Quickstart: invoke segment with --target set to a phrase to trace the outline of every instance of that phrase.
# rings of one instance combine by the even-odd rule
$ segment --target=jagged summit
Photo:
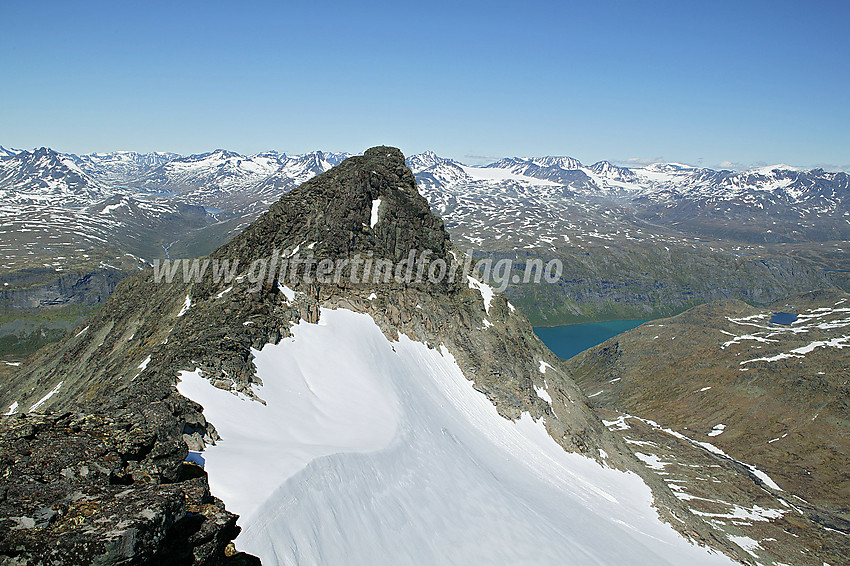
[[[430,250],[445,260],[449,245],[449,238],[440,219],[431,212],[427,201],[417,191],[415,178],[405,164],[404,155],[396,148],[381,146],[367,150],[362,156],[350,157],[334,168],[311,179],[285,195],[238,237],[215,252],[213,256],[250,258],[270,253],[275,249],[287,250],[310,246],[316,256],[348,257],[357,253],[373,252],[376,256],[400,260],[411,250]]]

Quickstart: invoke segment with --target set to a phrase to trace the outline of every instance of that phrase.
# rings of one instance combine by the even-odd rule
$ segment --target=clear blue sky
[[[297,153],[316,149],[358,151],[379,143],[397,145],[407,154],[429,149],[470,163],[508,155],[568,154],[584,161],[661,159],[714,166],[724,161],[748,164],[761,162],[850,167],[850,3],[846,2],[515,2],[284,2],[33,2],[0,0],[0,145],[17,147],[50,146],[62,151],[161,150],[189,153],[224,147],[247,154],[268,149]]]

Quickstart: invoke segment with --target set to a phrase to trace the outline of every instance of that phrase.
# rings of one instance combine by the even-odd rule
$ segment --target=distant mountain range
[[[469,166],[429,151],[408,157],[407,163],[421,184],[444,189],[453,185],[483,181],[493,184],[516,182],[542,186],[557,185],[574,191],[644,199],[656,202],[678,200],[717,202],[734,201],[757,207],[759,202],[790,205],[804,202],[815,206],[819,212],[829,212],[840,206],[848,193],[848,173],[813,169],[807,170],[780,164],[743,171],[715,170],[674,163],[658,163],[637,167],[621,167],[604,160],[586,167],[576,158],[561,156],[503,158],[484,166]],[[57,152],[44,147],[30,151],[0,147],[0,188],[5,194],[36,195],[44,188],[53,189],[53,193],[77,194],[81,188],[89,189],[92,198],[105,191],[196,192],[196,198],[205,199],[204,191],[242,190],[257,186],[289,185],[288,180],[298,183],[339,163],[352,154],[316,151],[295,156],[269,150],[252,156],[221,149],[187,156],[164,152],[141,153],[126,151],[77,155]]]
[[[470,166],[428,151],[406,158],[422,194],[445,223],[457,246],[523,263],[530,257],[560,258],[565,264],[564,280],[557,286],[529,287],[511,284],[508,293],[536,324],[554,324],[579,320],[670,315],[710,299],[736,298],[763,303],[816,288],[835,286],[850,290],[848,242],[850,238],[850,176],[846,173],[777,165],[743,172],[699,168],[672,162],[625,168],[604,160],[588,166],[569,156],[511,157],[483,166]],[[130,151],[73,155],[42,148],[31,151],[0,148],[0,276],[6,282],[7,306],[84,300],[56,295],[29,297],[33,284],[27,275],[27,290],[17,290],[13,273],[37,273],[46,280],[61,274],[133,269],[159,258],[205,255],[237,234],[286,192],[343,161],[350,154],[317,151],[296,156],[272,151],[247,156],[223,149],[187,156],[163,152],[139,153]],[[101,301],[100,293],[83,301]],[[73,286],[65,282],[56,289]]]

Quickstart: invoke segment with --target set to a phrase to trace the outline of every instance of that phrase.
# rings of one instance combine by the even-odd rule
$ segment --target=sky
[[[77,2],[27,2],[0,0],[0,146],[26,148],[45,146],[71,153],[118,150],[169,151],[187,154],[225,148],[247,154],[271,149],[292,153],[321,150],[358,152],[377,144],[395,145],[408,155],[427,150],[468,163],[484,163],[504,156],[569,155],[589,164],[602,159],[635,164],[660,160],[727,168],[780,163],[850,170],[850,3],[844,2],[435,2]]]

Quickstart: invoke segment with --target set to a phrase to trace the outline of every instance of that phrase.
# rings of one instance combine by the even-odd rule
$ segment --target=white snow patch
[[[376,293],[372,292],[367,298],[367,300],[371,301],[375,299],[377,299],[377,297]]]
[[[8,411],[3,415],[5,416],[9,416],[15,414],[19,405],[17,401],[15,401],[10,405]]]
[[[183,305],[177,316],[181,317],[188,311],[192,304],[190,294],[187,294]]]
[[[620,415],[616,420],[610,421],[602,420],[603,424],[611,430],[626,430],[631,428],[625,421],[626,416]]]
[[[468,276],[468,284],[469,288],[478,289],[481,294],[484,301],[485,311],[488,315],[494,293],[493,289],[487,284],[479,281],[471,276]]]
[[[551,405],[552,401],[552,399],[548,393],[545,388],[539,388],[535,386],[534,387],[534,388],[537,394],[537,396],[544,400]]]
[[[662,461],[657,455],[653,454],[645,454],[638,452],[634,452],[635,456],[640,460],[645,463],[648,467],[654,470],[663,470],[668,463]]]
[[[739,343],[745,340],[751,340],[763,343],[767,343],[778,342],[778,340],[773,340],[762,337],[757,335],[751,334],[747,334],[745,335],[735,336],[732,340],[725,342],[721,347],[722,350],[731,345]]]
[[[691,509],[695,514],[708,517],[726,519],[732,519],[752,521],[769,521],[783,516],[786,511],[779,509],[769,509],[763,508],[757,505],[750,509],[745,508],[731,503],[733,509],[728,513],[710,513]]]
[[[89,329],[89,326],[87,326],[84,328],[75,335],[75,337],[79,337]]]
[[[396,343],[388,341],[370,316],[345,310],[321,310],[319,325],[302,322],[292,327],[293,336],[253,352],[262,386],[254,388],[266,406],[215,388],[195,372],[181,372],[178,390],[205,407],[205,417],[216,426],[222,440],[204,451],[211,489],[239,518],[243,529],[236,546],[261,558],[266,564],[313,563],[335,564],[560,563],[566,555],[576,563],[733,564],[728,558],[691,544],[658,518],[649,488],[634,474],[605,468],[592,459],[566,452],[526,413],[516,423],[501,417],[487,398],[472,387],[446,348],[435,350],[401,335]]]
[[[753,551],[761,549],[758,542],[750,537],[744,536],[727,535],[728,539],[740,547],[754,557],[758,558],[758,555]]]
[[[378,221],[379,217],[379,210],[383,200],[379,198],[372,201],[370,227],[374,228]]]
[[[716,424],[708,434],[709,437],[713,437],[718,436],[724,432],[725,428],[725,424]]]
[[[519,174],[504,169],[483,167],[461,166],[461,168],[468,176],[477,181],[497,182],[510,181],[518,181],[534,185],[547,186],[554,186],[558,184],[550,180],[539,179]]]
[[[743,365],[755,362],[768,362],[768,363],[790,358],[803,358],[807,354],[821,347],[828,348],[828,347],[842,349],[846,347],[850,347],[850,335],[829,339],[831,340],[814,341],[804,346],[790,350],[788,353],[781,353],[774,356],[758,358],[740,362],[740,365]]]
[[[151,360],[151,356],[149,355],[139,364],[138,368],[139,370],[144,371],[148,365]]]
[[[712,453],[729,459],[747,468],[767,486],[778,491],[783,491],[766,473],[758,469],[754,466],[733,458],[717,447],[709,443],[694,440],[678,432],[668,428],[663,427],[655,421],[631,415],[626,415],[627,418],[634,418],[670,435],[704,449]]]
[[[539,369],[540,373],[541,373],[545,374],[547,368],[553,369],[552,366],[545,362],[545,361],[541,360],[540,362]]]
[[[277,283],[279,291],[285,296],[287,302],[291,302],[295,297],[295,291],[287,286],[282,284],[279,282]]]
[[[22,362],[15,362],[3,361],[3,363],[9,366],[17,367],[21,365]]]
[[[32,412],[36,410],[41,406],[59,391],[64,382],[65,381],[60,381],[56,386],[56,387],[49,392],[37,402],[29,408],[28,412]]]
[[[232,291],[233,287],[231,286],[230,286],[216,295],[216,298],[222,298],[223,296],[231,291]]]

